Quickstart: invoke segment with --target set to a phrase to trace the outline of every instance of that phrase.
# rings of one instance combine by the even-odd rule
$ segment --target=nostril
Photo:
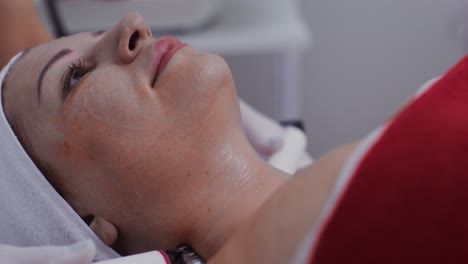
[[[136,43],[139,37],[139,35],[138,31],[135,31],[131,36],[129,42],[128,47],[130,51],[134,50],[136,46]]]

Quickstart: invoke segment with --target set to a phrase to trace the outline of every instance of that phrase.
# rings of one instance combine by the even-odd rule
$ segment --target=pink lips
[[[181,49],[188,44],[183,43],[174,37],[169,36],[165,37],[158,41],[154,47],[153,60],[153,67],[155,75],[153,82],[153,86],[160,74],[166,67],[174,55]]]

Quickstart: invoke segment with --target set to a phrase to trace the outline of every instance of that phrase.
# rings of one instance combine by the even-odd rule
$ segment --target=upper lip
[[[180,47],[181,44],[185,45],[176,38],[171,36],[166,36],[168,37],[164,37],[157,41],[153,48],[153,55],[152,59],[153,65],[153,70],[154,76],[152,82],[153,87],[162,71],[167,64],[169,58],[164,58],[172,51]]]

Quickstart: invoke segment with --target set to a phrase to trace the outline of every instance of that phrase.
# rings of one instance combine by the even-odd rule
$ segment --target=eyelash
[[[84,76],[88,71],[88,69],[85,64],[81,59],[78,59],[78,60],[71,63],[66,72],[63,85],[64,97],[67,96],[76,85],[71,85],[72,78],[73,78],[76,73],[78,73],[82,79]],[[78,84],[81,80],[77,82]]]

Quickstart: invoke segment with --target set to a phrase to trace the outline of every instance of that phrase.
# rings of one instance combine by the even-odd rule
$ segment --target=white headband
[[[96,246],[97,251],[96,260],[104,260],[120,256],[114,250],[104,244],[84,222],[79,216],[55,190],[35,165],[23,148],[10,126],[3,111],[2,96],[2,89],[3,83],[9,71],[23,53],[18,53],[0,73],[0,194],[0,244],[5,244],[24,247],[29,246],[64,245],[69,245],[81,240],[92,239]]]

